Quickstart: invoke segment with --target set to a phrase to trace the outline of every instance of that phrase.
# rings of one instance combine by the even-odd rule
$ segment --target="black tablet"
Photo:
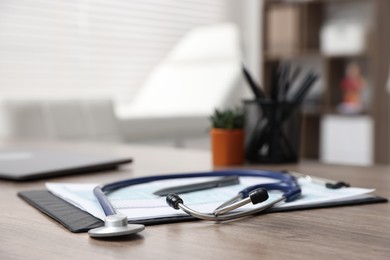
[[[25,148],[0,148],[0,178],[5,179],[19,181],[26,181],[63,175],[84,173],[107,170],[116,168],[121,165],[132,162],[132,158],[108,154],[75,152],[68,150]]]

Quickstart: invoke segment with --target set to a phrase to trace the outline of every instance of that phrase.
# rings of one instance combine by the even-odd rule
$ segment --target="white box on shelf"
[[[321,120],[320,154],[320,161],[327,163],[338,164],[359,165],[364,166],[373,164],[373,119],[369,116],[363,115],[355,116],[333,115],[326,115]]]
[[[366,48],[366,29],[361,24],[347,21],[330,22],[324,25],[320,33],[320,38],[321,52],[325,55],[329,56],[346,55],[358,55],[365,52]]]

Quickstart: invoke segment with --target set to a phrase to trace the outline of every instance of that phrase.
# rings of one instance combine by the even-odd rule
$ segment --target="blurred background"
[[[0,136],[4,138],[24,138],[57,139],[73,141],[98,141],[170,146],[195,149],[209,149],[209,117],[215,108],[233,107],[241,104],[242,100],[254,98],[243,77],[241,69],[243,63],[265,92],[269,92],[271,67],[283,62],[303,72],[315,71],[320,77],[304,101],[300,153],[302,158],[340,164],[369,165],[375,163],[388,164],[390,159],[389,118],[389,54],[390,38],[388,30],[390,5],[389,0],[238,0],[131,0],[73,0],[69,1],[49,0],[1,0],[0,5]],[[297,86],[291,85],[292,93]]]

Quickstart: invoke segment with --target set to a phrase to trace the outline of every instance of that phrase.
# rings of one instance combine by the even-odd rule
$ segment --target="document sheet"
[[[157,181],[123,188],[110,193],[107,195],[117,212],[126,215],[129,221],[167,217],[182,216],[187,214],[180,210],[176,210],[168,206],[164,196],[160,197],[152,194],[157,190],[168,187],[198,182],[208,181],[216,178],[192,178],[190,179],[181,179]],[[236,185],[222,187],[182,194],[179,195],[183,200],[185,204],[200,212],[207,213],[212,213],[214,209],[227,200],[236,195],[240,190],[253,185],[263,183],[275,182],[275,179],[247,177],[240,177],[240,183]],[[302,197],[292,202],[281,202],[274,207],[285,207],[311,204],[328,203],[326,202],[351,200],[365,196],[375,190],[373,189],[357,188],[352,187],[336,189],[329,189],[322,185],[314,183],[302,178],[298,180],[302,190]],[[88,212],[92,215],[103,220],[105,215],[93,193],[93,189],[99,184],[94,183],[88,184],[62,183],[46,183],[46,187],[50,192],[81,209]],[[281,197],[282,193],[278,191],[269,191],[270,201]],[[256,205],[249,204],[238,210],[246,209],[260,206],[265,204],[261,203]]]

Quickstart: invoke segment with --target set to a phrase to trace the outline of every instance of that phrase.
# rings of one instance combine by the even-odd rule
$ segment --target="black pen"
[[[289,83],[290,65],[290,63],[286,61],[285,63],[282,63],[281,69],[281,73],[279,81],[279,91],[278,96],[277,98],[282,102],[286,101],[285,100],[285,95],[286,95],[285,91]]]
[[[171,193],[178,194],[186,193],[190,192],[197,191],[219,187],[227,186],[237,184],[239,183],[239,177],[237,176],[227,176],[216,180],[183,185],[165,188],[158,190],[153,193],[155,195],[162,196],[166,196]]]
[[[301,71],[301,67],[299,65],[294,71],[291,77],[291,81],[290,79],[291,84],[293,84],[295,82],[299,75]]]
[[[311,71],[306,77],[300,87],[296,92],[291,102],[287,108],[286,109],[284,115],[283,113],[282,121],[283,121],[290,117],[290,116],[295,110],[297,108],[300,106],[306,96],[306,95],[312,86],[315,81],[317,80],[318,76],[312,72]]]
[[[296,92],[292,100],[292,103],[298,105],[302,102],[305,97],[307,93],[310,89],[315,81],[317,80],[318,76],[312,72],[310,72],[306,77],[300,87]]]
[[[264,99],[265,97],[265,95],[259,85],[255,83],[255,82],[251,76],[249,72],[246,68],[244,64],[242,64],[242,69],[245,77],[250,87],[256,98],[257,99]]]
[[[278,101],[280,83],[281,79],[281,72],[278,67],[278,65],[273,65],[271,69],[271,81],[270,92],[271,100],[275,103],[273,104],[277,105],[279,100]]]
[[[284,87],[283,94],[283,100],[285,103],[288,99],[288,95],[291,85],[293,85],[295,82],[301,71],[301,67],[299,66],[293,71],[291,78],[289,75],[287,82]]]

